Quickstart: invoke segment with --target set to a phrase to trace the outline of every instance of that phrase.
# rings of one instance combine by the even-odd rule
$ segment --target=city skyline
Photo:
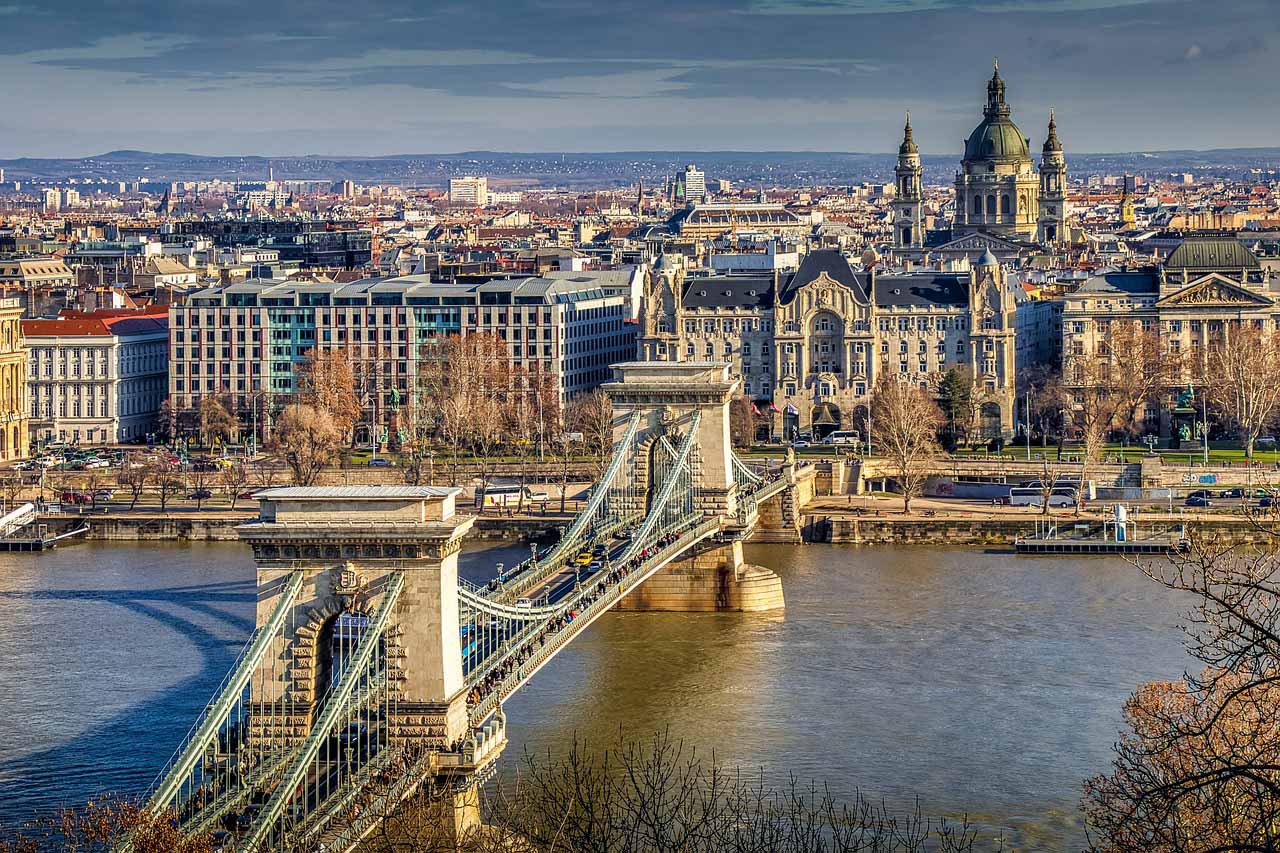
[[[910,109],[922,153],[956,152],[972,126],[993,57],[999,57],[1015,119],[1038,147],[1049,109],[1054,108],[1068,153],[1266,147],[1280,130],[1280,120],[1262,108],[1280,26],[1267,16],[1264,0],[1223,0],[1206,20],[1204,3],[1185,0],[910,0],[719,0],[647,4],[641,17],[578,1],[438,6],[383,0],[366,5],[356,18],[340,3],[281,3],[259,8],[235,0],[212,8],[172,8],[147,2],[105,12],[83,3],[0,4],[0,20],[19,49],[0,57],[0,69],[13,84],[0,94],[0,157],[89,157],[112,150],[180,151],[203,155],[392,155],[410,152],[734,150],[888,152],[895,147],[904,111]]]

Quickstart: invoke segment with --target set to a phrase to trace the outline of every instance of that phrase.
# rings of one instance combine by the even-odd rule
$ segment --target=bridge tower
[[[634,412],[641,413],[640,431],[637,435],[635,477],[642,482],[654,480],[652,447],[666,434],[680,434],[695,412],[701,416],[696,419],[694,470],[695,503],[703,514],[731,520],[738,516],[741,507],[730,434],[729,404],[741,390],[740,382],[731,376],[728,362],[630,362],[612,365],[614,380],[602,386],[614,406],[615,442],[621,439]],[[741,537],[728,535],[692,556],[672,563],[621,601],[619,610],[747,611],[779,609],[784,605],[781,580],[770,570],[743,562]]]
[[[455,500],[461,489],[450,487],[347,486],[343,487],[282,487],[259,492],[260,518],[237,528],[241,538],[251,546],[257,566],[258,591],[257,620],[260,630],[278,611],[282,596],[289,595],[288,612],[248,683],[249,743],[283,743],[295,750],[317,729],[329,725],[330,738],[363,737],[376,723],[383,746],[427,758],[414,767],[428,783],[474,777],[476,756],[456,748],[470,739],[459,637],[457,554],[475,518],[455,515]],[[379,667],[377,686],[356,685],[382,697],[374,714],[345,716],[352,722],[326,723],[322,716],[363,631],[381,631],[371,668]],[[453,818],[458,833],[478,821],[474,788],[456,785],[460,805]],[[370,621],[388,605],[384,621],[375,626]],[[290,587],[290,579],[301,575],[301,587]]]

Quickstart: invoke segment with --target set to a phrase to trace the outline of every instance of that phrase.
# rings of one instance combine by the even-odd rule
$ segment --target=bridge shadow
[[[143,793],[175,750],[237,656],[255,626],[256,583],[251,579],[148,589],[72,589],[0,591],[0,603],[28,601],[81,602],[116,606],[139,618],[127,631],[126,641],[137,644],[135,671],[111,674],[109,681],[129,693],[146,693],[145,698],[56,746],[6,760],[0,767],[0,826],[11,830],[19,823],[53,814],[60,807],[77,805],[105,792],[134,795]],[[177,650],[198,661],[198,668],[166,687],[151,691],[148,684],[163,678],[164,670],[174,666]],[[40,704],[67,701],[70,696],[30,696],[25,714],[40,714]],[[162,657],[146,650],[149,643],[170,653]],[[151,622],[167,630],[151,632]],[[175,641],[168,631],[178,635],[186,644]],[[92,633],[93,624],[85,624],[84,631]],[[49,656],[56,661],[58,649]]]

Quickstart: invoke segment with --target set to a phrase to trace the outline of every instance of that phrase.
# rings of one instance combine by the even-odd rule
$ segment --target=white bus
[[[1012,487],[1007,501],[1010,506],[1031,506],[1039,508],[1043,506],[1044,494],[1042,489],[1037,487]],[[1049,494],[1049,507],[1063,507],[1074,506],[1077,501],[1077,489],[1055,485]]]
[[[852,445],[860,442],[860,434],[856,431],[834,431],[826,436],[823,440],[823,443],[837,445]]]
[[[521,505],[523,489],[523,501],[524,505],[546,504],[550,497],[547,492],[533,489],[527,486],[511,485],[490,485],[479,494],[476,502],[478,506],[489,507],[512,507]]]

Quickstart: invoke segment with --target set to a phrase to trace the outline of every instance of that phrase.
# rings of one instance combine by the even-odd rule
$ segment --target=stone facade
[[[990,437],[1012,434],[1017,312],[1030,302],[989,252],[966,273],[881,274],[873,256],[856,272],[838,251],[819,250],[811,252],[792,275],[690,277],[681,265],[664,259],[654,270],[641,310],[640,358],[650,361],[672,362],[727,361],[745,393],[766,417],[768,432],[778,439],[813,430],[816,437],[837,430],[857,430],[866,437],[866,410],[876,378],[886,372],[933,390],[947,369],[960,368],[971,371],[981,403],[981,430]]]
[[[1129,270],[1102,270],[1064,298],[1061,347],[1064,379],[1069,388],[1073,374],[1071,360],[1094,353],[1114,323],[1132,322],[1157,335],[1161,350],[1202,365],[1212,347],[1225,343],[1233,328],[1247,327],[1280,334],[1280,280],[1273,277],[1252,251],[1233,238],[1193,237],[1182,242],[1161,265]],[[1137,415],[1147,423],[1139,429],[1172,437],[1180,426],[1173,410],[1185,383],[1175,383]],[[1199,370],[1188,367],[1184,380],[1191,381]],[[1195,421],[1191,412],[1184,420]]]
[[[28,353],[21,330],[20,320],[23,310],[18,299],[11,298],[0,299],[0,461],[8,462],[29,456],[29,441],[28,430],[29,408],[27,401]]]

